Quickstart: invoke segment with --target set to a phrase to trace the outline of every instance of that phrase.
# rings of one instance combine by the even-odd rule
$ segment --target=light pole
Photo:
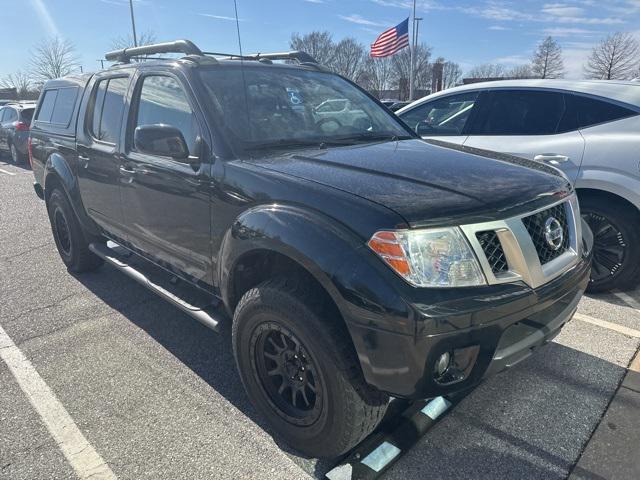
[[[137,39],[135,22],[133,4],[133,0],[129,0],[130,8],[131,21],[132,25],[133,36],[134,46],[137,47]]]
[[[410,61],[409,84],[409,101],[413,101],[414,87],[414,62],[415,50],[414,46],[416,35],[416,0],[413,1],[412,22],[412,36],[410,48]]]

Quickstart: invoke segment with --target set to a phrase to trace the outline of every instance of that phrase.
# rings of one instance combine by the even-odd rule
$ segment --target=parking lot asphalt
[[[121,479],[232,478],[321,478],[333,465],[333,461],[304,458],[272,438],[268,428],[250,405],[235,368],[228,327],[217,335],[106,265],[96,272],[75,276],[67,272],[56,252],[44,205],[34,194],[29,168],[0,163],[0,326],[59,401],[89,444],[108,465],[114,476]],[[633,332],[640,332],[640,289],[631,292],[584,297],[577,312],[594,322],[573,319],[555,341],[518,366],[487,381],[470,393],[386,473],[384,478],[408,480],[430,478],[565,478],[571,473],[602,418],[640,344]],[[0,360],[0,479],[67,479],[77,475],[7,363]],[[617,332],[610,324],[626,327]]]

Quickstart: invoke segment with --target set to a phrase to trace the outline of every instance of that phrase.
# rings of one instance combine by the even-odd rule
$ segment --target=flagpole
[[[412,28],[412,40],[410,46],[410,67],[409,90],[409,101],[413,101],[414,93],[414,61],[416,38],[416,0],[413,0]]]

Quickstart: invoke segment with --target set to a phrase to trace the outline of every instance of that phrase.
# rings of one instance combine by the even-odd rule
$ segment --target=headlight
[[[464,236],[458,228],[440,228],[434,229],[388,231],[380,231],[374,234],[368,243],[369,247],[376,253],[395,271],[413,285],[419,287],[455,287],[485,285],[486,281],[478,263]]]

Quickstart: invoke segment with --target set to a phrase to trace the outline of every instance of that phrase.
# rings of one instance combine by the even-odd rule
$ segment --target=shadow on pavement
[[[430,478],[566,478],[600,419],[624,372],[623,368],[601,359],[553,342],[518,366],[486,381],[463,400],[412,449],[392,467],[385,477],[404,480]],[[267,432],[271,433],[268,427],[249,402],[236,369],[231,343],[230,325],[223,326],[221,335],[214,333],[109,266],[105,266],[96,273],[75,276],[78,280],[102,300],[148,334],[236,407]],[[321,460],[305,458],[276,439],[280,448],[308,473],[320,479],[338,460]]]

